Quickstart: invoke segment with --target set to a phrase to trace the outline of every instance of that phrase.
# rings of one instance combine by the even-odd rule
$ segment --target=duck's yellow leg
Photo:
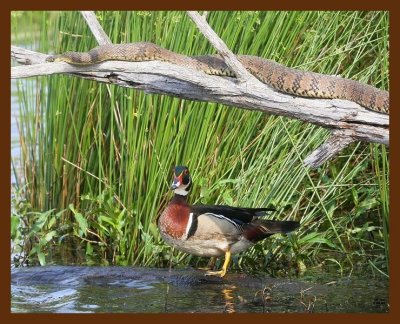
[[[225,258],[224,263],[221,270],[219,271],[208,271],[207,270],[206,275],[211,275],[215,276],[224,277],[226,273],[227,269],[228,266],[231,258],[231,252],[229,251],[228,250],[225,254]]]

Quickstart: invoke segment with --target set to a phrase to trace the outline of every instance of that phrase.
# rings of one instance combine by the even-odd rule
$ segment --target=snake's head
[[[55,62],[56,60],[56,56],[52,55],[48,56],[45,60],[47,62]]]
[[[82,61],[81,62],[79,54],[77,59],[74,57],[78,54],[74,52],[65,52],[67,53],[56,55],[50,55],[44,60],[47,62],[63,62],[75,65],[85,65],[90,64],[90,62]]]
[[[61,55],[52,55],[48,56],[45,60],[47,62],[64,62],[66,61],[64,57]]]

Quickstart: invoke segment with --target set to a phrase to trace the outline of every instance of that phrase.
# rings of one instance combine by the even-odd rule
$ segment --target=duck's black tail
[[[246,225],[244,229],[243,235],[249,240],[253,242],[257,242],[274,234],[281,233],[288,233],[293,231],[300,227],[300,223],[296,221],[283,221],[265,220],[257,219],[251,223]]]
[[[266,231],[272,233],[270,234],[277,233],[287,233],[295,230],[300,227],[300,223],[296,221],[284,221],[264,220],[257,220],[253,222],[253,223],[263,227]]]

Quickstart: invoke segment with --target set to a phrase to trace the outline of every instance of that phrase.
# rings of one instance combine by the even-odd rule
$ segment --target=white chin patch
[[[179,195],[186,196],[188,194],[188,190],[187,192],[184,188],[178,188],[174,190],[174,193]]]

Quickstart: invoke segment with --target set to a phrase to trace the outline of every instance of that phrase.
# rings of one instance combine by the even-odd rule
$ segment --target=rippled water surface
[[[96,267],[50,266],[12,269],[12,307],[11,312],[49,312],[62,313],[127,312],[152,313],[183,313],[266,312],[324,312],[376,312],[380,313],[388,311],[388,281],[381,278],[333,278],[329,276],[305,280],[293,279],[278,279],[265,276],[256,277],[243,274],[229,274],[223,279],[204,276],[203,272],[196,270],[173,270],[120,267]]]

